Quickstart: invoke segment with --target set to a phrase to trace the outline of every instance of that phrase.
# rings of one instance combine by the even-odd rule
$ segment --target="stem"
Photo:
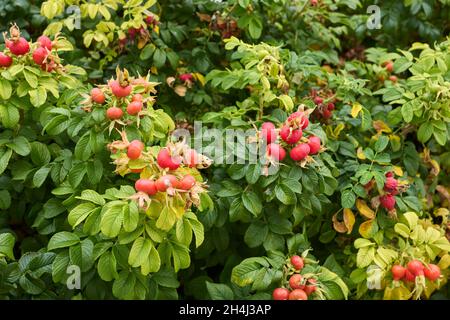
[[[262,120],[263,115],[264,101],[262,96],[260,96],[259,101],[259,107],[258,120]]]

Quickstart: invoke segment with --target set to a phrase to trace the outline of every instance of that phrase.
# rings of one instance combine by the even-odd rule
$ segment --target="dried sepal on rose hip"
[[[30,50],[30,45],[28,41],[23,37],[22,38],[21,33],[19,27],[15,24],[13,25],[12,25],[9,31],[10,36],[8,38],[7,33],[8,32],[4,32],[3,35],[5,42],[6,47],[8,48],[11,53],[12,54],[16,56],[21,56],[27,54]]]

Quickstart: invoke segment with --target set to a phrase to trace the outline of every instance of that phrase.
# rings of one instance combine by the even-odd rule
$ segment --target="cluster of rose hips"
[[[108,145],[109,150],[114,154],[114,162],[117,166],[116,172],[122,175],[130,172],[141,174],[143,171],[145,178],[141,176],[135,183],[136,194],[130,198],[138,201],[139,207],[144,208],[153,200],[150,197],[157,195],[157,193],[164,193],[171,197],[184,195],[184,199],[188,208],[191,204],[198,205],[200,201],[199,194],[205,191],[206,184],[197,181],[192,175],[187,173],[190,167],[200,169],[208,167],[211,163],[210,159],[198,153],[183,142],[168,143],[164,148],[160,149],[156,158],[150,150],[145,150],[145,146],[143,142],[139,140],[128,141],[125,131],[121,131],[122,140],[114,141]],[[129,167],[133,161],[136,163],[142,164],[142,168],[133,169]],[[180,168],[184,170],[176,170]]]
[[[36,64],[40,65],[42,70],[50,72],[59,67],[58,58],[50,53],[54,44],[52,42],[47,36],[42,35],[37,40],[38,47],[34,50],[32,56],[33,60]],[[6,47],[12,55],[19,57],[28,54],[30,51],[30,43],[25,38],[21,36],[21,33],[17,25],[13,25],[10,29],[10,36],[8,37],[6,31],[3,35]],[[8,68],[13,64],[13,60],[11,56],[8,55],[4,52],[0,52],[0,67]]]
[[[439,267],[434,264],[430,264],[424,265],[421,261],[417,260],[412,260],[404,267],[398,264],[394,265],[391,269],[393,280],[398,281],[402,280],[405,282],[415,282],[416,277],[424,277],[433,282],[439,279],[441,275],[441,271]]]
[[[395,210],[396,201],[395,196],[404,191],[407,186],[400,185],[398,180],[394,178],[394,174],[392,172],[388,172],[385,174],[386,178],[382,193],[378,198],[373,198],[379,200],[379,204],[384,208],[389,211]],[[368,182],[365,186],[366,191],[369,192],[375,186],[375,182],[372,178],[372,180]],[[373,204],[374,207],[377,207],[377,204]]]
[[[57,66],[57,64],[51,55],[52,45],[52,41],[48,37],[44,35],[38,38],[39,47],[33,51],[33,59],[35,63],[41,66],[41,69],[50,72],[54,70]]]
[[[135,182],[135,190],[148,194],[150,196],[154,195],[158,192],[166,192],[168,188],[172,188],[176,190],[189,191],[197,183],[193,176],[188,174],[179,179],[175,175],[169,174],[165,174],[156,180],[152,179],[140,179]],[[162,169],[167,169],[171,171],[175,171],[183,164],[191,168],[196,167],[198,155],[194,149],[189,149],[188,153],[184,158],[171,156],[169,148],[164,148],[159,151],[157,158],[157,164]],[[138,153],[134,151],[133,142],[141,144],[141,141],[133,140],[128,148],[127,154],[130,159],[137,159]],[[141,146],[139,145],[135,147],[140,150]],[[133,147],[130,154],[130,147]]]
[[[237,22],[236,20],[230,17],[223,18],[223,17],[214,15],[211,20],[210,25],[210,29],[212,30],[219,31],[221,34],[222,38],[226,39],[231,37],[232,36],[238,37],[240,33]]]
[[[389,74],[393,72],[394,68],[394,63],[390,60],[383,62],[382,65]],[[387,78],[394,83],[396,83],[398,80],[397,76],[393,75],[391,75]],[[379,81],[383,81],[385,80],[385,76],[383,74],[379,75]]]
[[[282,145],[276,142],[279,134],[282,141],[282,144],[289,148],[290,148],[289,155],[292,160],[297,161],[305,160],[310,155],[317,154],[321,148],[321,142],[319,137],[311,135],[307,138],[303,137],[303,130],[307,128],[309,124],[309,121],[307,113],[303,111],[298,111],[291,114],[281,128],[277,130],[275,126],[272,122],[264,122],[261,127],[261,135],[267,144],[267,155],[275,161],[280,162],[286,157],[286,151]]]
[[[303,269],[304,265],[304,259],[297,255],[291,256],[290,262],[295,271],[295,273],[290,276],[289,281],[289,285],[290,289],[282,287],[275,288],[272,294],[274,300],[308,300],[308,296],[316,292],[317,288],[317,280],[314,278],[306,278],[299,273]]]
[[[313,89],[311,91],[311,98],[315,104],[316,107],[312,115],[316,120],[321,121],[326,121],[332,117],[332,113],[335,108],[335,104],[337,100],[332,93],[319,92]]]
[[[126,105],[126,112],[131,116],[139,116],[142,110],[143,110],[144,104],[148,99],[144,98],[142,94],[138,93],[132,94],[134,84],[135,85],[146,85],[145,80],[139,79],[129,80],[128,75],[125,70],[126,77],[118,70],[118,75],[117,79],[113,79],[109,81],[107,86],[100,86],[92,89],[90,93],[90,100],[97,104],[103,105],[106,101],[105,91],[109,93],[118,99],[118,103],[110,107],[106,110],[106,117],[112,121],[121,119],[123,117],[124,113],[121,106]]]
[[[387,173],[386,174],[386,180],[383,188],[386,193],[384,195],[380,196],[380,202],[381,206],[389,211],[394,209],[396,204],[395,195],[399,194],[398,182],[393,176],[393,172],[389,172]]]

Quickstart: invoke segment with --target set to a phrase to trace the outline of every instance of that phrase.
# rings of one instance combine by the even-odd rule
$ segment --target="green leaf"
[[[136,276],[133,271],[127,270],[122,270],[119,275],[115,280],[113,284],[112,290],[114,296],[123,299],[135,299],[135,286],[137,281]]]
[[[146,60],[150,58],[153,54],[155,50],[156,47],[155,46],[153,43],[149,43],[151,44],[148,44],[141,50],[140,55],[140,60]]]
[[[63,251],[56,256],[52,264],[52,278],[55,283],[61,282],[67,274],[67,268],[70,262],[69,254],[68,251]]]
[[[121,202],[117,203],[104,208],[105,212],[102,215],[100,224],[102,233],[110,238],[115,237],[119,234],[122,226],[124,215],[122,209],[124,205],[128,205]]]
[[[8,148],[9,147],[18,154],[22,156],[26,156],[30,153],[31,149],[31,147],[28,141],[25,137],[21,136],[14,138],[12,142],[7,144]]]
[[[153,62],[155,67],[158,68],[159,68],[163,67],[166,61],[166,54],[164,50],[157,48],[154,53],[153,56]]]
[[[33,106],[38,107],[42,105],[46,102],[47,98],[47,92],[45,88],[41,86],[34,90],[30,90],[29,93],[30,97],[30,101]]]
[[[86,190],[83,190],[81,194],[82,195],[75,198],[79,199],[89,201],[100,206],[103,206],[105,203],[105,201],[103,197],[95,191],[93,190],[88,190],[90,189]]]
[[[207,290],[209,295],[212,300],[233,300],[234,296],[233,292],[228,286],[224,284],[220,284],[216,283],[206,282],[206,284]]]
[[[95,204],[87,202],[88,203],[84,203],[80,204],[71,210],[68,216],[68,221],[70,225],[74,228],[82,222],[95,210],[100,210]]]
[[[72,264],[79,266],[82,272],[88,271],[92,266],[94,262],[93,257],[93,250],[94,246],[92,241],[88,239],[84,239],[79,245],[73,246],[70,247],[69,252],[70,259]]]
[[[389,138],[387,136],[381,135],[375,143],[375,144],[374,148],[377,153],[381,152],[385,149],[389,142]]]
[[[84,161],[88,160],[91,154],[90,141],[90,136],[88,131],[87,133],[82,136],[78,141],[75,147],[74,153],[76,158]]]
[[[133,267],[138,267],[144,264],[148,257],[153,246],[152,242],[148,239],[147,238],[139,237],[134,242],[130,251],[130,253],[128,259],[128,263]]]
[[[0,235],[0,257],[5,256],[10,259],[14,261],[13,246],[14,248],[15,239],[14,235],[10,233],[3,233],[1,234]]]
[[[31,158],[33,163],[38,166],[44,166],[49,163],[51,159],[51,155],[50,152],[45,144],[36,141],[31,143]]]
[[[189,246],[190,243],[192,239],[192,229],[190,224],[184,219],[181,219],[177,221],[176,226],[176,237],[179,242],[184,244],[185,245]]]
[[[372,245],[368,247],[364,247],[358,250],[356,261],[358,268],[364,268],[370,265],[372,262],[375,256],[375,249]]]
[[[36,172],[33,177],[33,186],[37,188],[38,188],[43,184],[47,177],[49,173],[51,168],[47,167],[43,167],[36,171]]]
[[[260,214],[262,210],[262,204],[260,199],[256,193],[252,191],[247,191],[242,194],[242,200],[244,207],[254,215],[256,216]]]
[[[175,223],[177,219],[176,215],[174,211],[169,209],[168,207],[164,206],[158,218],[155,226],[162,230],[170,230]]]
[[[0,120],[4,127],[7,128],[13,128],[19,123],[20,119],[20,115],[19,111],[16,107],[11,105],[5,106],[0,104]]]
[[[90,182],[95,185],[99,183],[100,182],[103,175],[103,166],[102,162],[98,159],[96,159],[92,162],[88,162],[87,167],[87,176]]]
[[[296,202],[296,198],[295,194],[287,185],[283,184],[280,184],[275,187],[275,194],[277,199],[284,204],[287,205],[295,204]]]
[[[362,238],[357,238],[354,243],[354,247],[357,249],[374,245],[370,240]]]
[[[293,101],[291,97],[287,95],[283,95],[279,96],[280,101],[281,100],[285,110],[288,111],[292,111],[294,107],[294,105]]]
[[[73,166],[69,173],[68,178],[69,182],[73,188],[74,188],[78,187],[87,172],[86,163],[82,162]]]
[[[173,264],[175,272],[177,272],[181,269],[184,269],[189,267],[190,263],[190,259],[189,250],[187,247],[180,244],[176,242],[173,242],[171,248],[172,250]]]
[[[0,190],[0,209],[5,210],[9,208],[11,204],[11,196],[8,190]]]
[[[203,243],[204,239],[204,229],[203,225],[199,221],[191,219],[190,218],[189,222],[194,233],[195,237],[195,243],[197,248]]]
[[[258,180],[261,175],[261,166],[258,164],[250,164],[247,169],[246,174],[245,176],[248,183],[251,184],[255,184]]]
[[[76,234],[64,231],[54,234],[48,244],[47,249],[50,251],[56,249],[72,246],[80,242],[80,239]]]
[[[332,300],[347,299],[349,291],[348,287],[345,283],[338,275],[324,267],[320,267],[318,282],[322,284],[324,290],[324,294],[327,299]]]
[[[242,261],[240,264],[233,268],[231,277],[231,281],[239,286],[243,287],[252,284],[257,274],[262,267],[268,267],[269,263],[263,258],[255,257],[257,258],[248,258]]]
[[[267,235],[269,230],[268,225],[260,221],[255,221],[249,226],[245,234],[244,239],[245,243],[251,248],[253,248],[261,245],[264,241]]]
[[[343,207],[344,208],[351,208],[354,206],[356,199],[356,197],[352,190],[348,189],[347,189],[343,191],[341,195],[341,204]]]
[[[448,134],[447,130],[443,131],[439,130],[434,130],[433,133],[433,135],[437,142],[442,146],[444,146],[446,143],[448,139]]]
[[[97,267],[98,273],[101,279],[105,281],[111,281],[114,279],[118,278],[117,267],[117,263],[114,255],[109,251],[108,251],[101,255],[101,256],[98,262]]]
[[[409,103],[405,103],[401,108],[401,112],[403,117],[406,122],[411,122],[414,116],[414,111],[412,105]]]
[[[12,150],[10,149],[6,149],[6,152],[5,149],[0,149],[0,174],[2,174],[5,170],[8,165],[10,159],[12,155]]]
[[[20,287],[27,293],[32,295],[36,295],[40,294],[44,291],[45,287],[46,286],[44,281],[43,280],[34,278],[31,274],[27,273],[26,273],[22,275],[21,276],[19,280]]]
[[[242,188],[238,185],[228,180],[226,180],[222,182],[222,186],[218,192],[216,193],[218,197],[232,197],[238,195],[242,193]]]
[[[146,275],[152,272],[156,272],[160,269],[161,265],[161,260],[158,252],[155,247],[152,246],[150,253],[148,257],[142,265],[141,268],[141,273],[145,275]]]
[[[139,210],[136,203],[137,202],[131,201],[128,206],[124,206],[123,208],[124,214],[123,225],[124,229],[126,232],[130,232],[134,231],[137,227],[139,222]]]
[[[300,194],[302,193],[302,184],[297,180],[289,179],[285,179],[282,184],[288,187],[292,192]]]
[[[38,85],[38,80],[35,74],[34,74],[30,71],[26,69],[23,70],[23,74],[24,76],[26,81],[27,81],[31,88],[36,89]]]
[[[4,79],[0,79],[0,97],[5,100],[8,100],[11,96],[12,92],[12,88],[11,84],[8,80]]]
[[[419,128],[417,135],[420,142],[424,143],[428,141],[431,137],[433,134],[433,125],[429,122],[424,122]]]
[[[262,31],[262,27],[263,29],[261,18],[255,15],[252,15],[252,17],[249,23],[248,28],[250,36],[254,39],[256,39],[260,38]]]

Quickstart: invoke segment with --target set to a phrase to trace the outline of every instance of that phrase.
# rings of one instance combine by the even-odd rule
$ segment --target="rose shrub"
[[[450,6],[446,1],[401,1],[379,4],[380,11],[393,13],[381,16],[382,29],[371,30],[366,26],[368,1],[282,0],[175,1],[135,0],[83,1],[51,0],[0,4],[3,36],[0,53],[0,295],[4,299],[273,299],[277,300],[348,299],[449,299],[450,252],[450,140],[450,43],[446,21]]]

